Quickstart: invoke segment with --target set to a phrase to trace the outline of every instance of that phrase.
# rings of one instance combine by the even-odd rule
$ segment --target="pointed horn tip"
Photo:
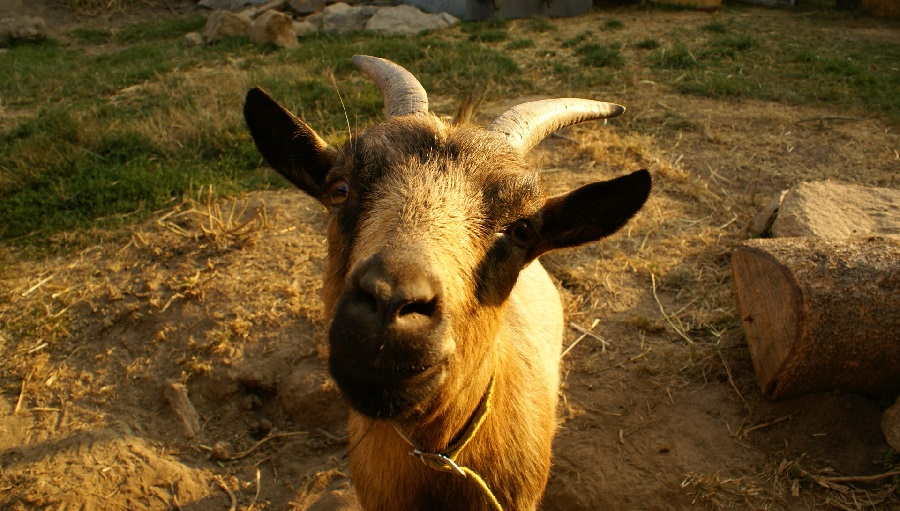
[[[611,111],[609,115],[609,118],[617,117],[621,115],[626,111],[626,107],[616,104],[610,104],[611,106]]]

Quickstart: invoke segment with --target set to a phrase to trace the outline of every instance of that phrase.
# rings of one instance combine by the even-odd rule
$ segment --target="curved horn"
[[[624,107],[616,104],[575,98],[541,100],[520,104],[508,110],[491,123],[487,130],[499,132],[505,135],[510,143],[520,154],[524,155],[543,139],[557,130],[583,121],[616,117],[625,111]]]
[[[423,114],[428,112],[428,104],[427,93],[415,77],[408,71],[402,67],[388,60],[364,55],[355,55],[351,58],[356,67],[376,82],[384,97],[386,116],[390,118],[398,116],[414,114]]]

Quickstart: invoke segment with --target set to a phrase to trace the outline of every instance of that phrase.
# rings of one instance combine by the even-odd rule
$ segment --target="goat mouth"
[[[428,401],[445,378],[448,361],[444,360],[430,364],[411,364],[382,366],[376,362],[365,367],[355,364],[347,364],[345,359],[331,357],[329,361],[329,369],[342,393],[353,409],[366,416],[379,419],[394,419],[408,415]]]

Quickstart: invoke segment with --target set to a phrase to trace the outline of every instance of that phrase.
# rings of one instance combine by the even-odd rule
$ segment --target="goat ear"
[[[575,246],[594,241],[613,233],[623,226],[643,205],[648,197],[651,189],[651,176],[647,170],[642,169],[625,176],[607,181],[593,183],[577,189],[567,194],[549,199],[540,212],[541,217],[539,231],[528,250],[528,261],[550,250]]]
[[[326,177],[336,158],[336,151],[317,135],[309,126],[286,110],[261,89],[256,87],[248,92],[244,107],[244,117],[258,150],[269,164],[284,177],[299,188],[315,198],[320,199]]]

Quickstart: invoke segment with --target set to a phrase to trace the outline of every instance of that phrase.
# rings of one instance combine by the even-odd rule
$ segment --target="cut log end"
[[[800,296],[801,292],[788,269],[775,258],[761,250],[745,246],[737,249],[733,255],[732,263],[738,309],[751,352],[755,370],[763,391],[767,395],[773,392],[777,377],[791,357],[791,351],[800,333],[800,327],[803,321]]]

